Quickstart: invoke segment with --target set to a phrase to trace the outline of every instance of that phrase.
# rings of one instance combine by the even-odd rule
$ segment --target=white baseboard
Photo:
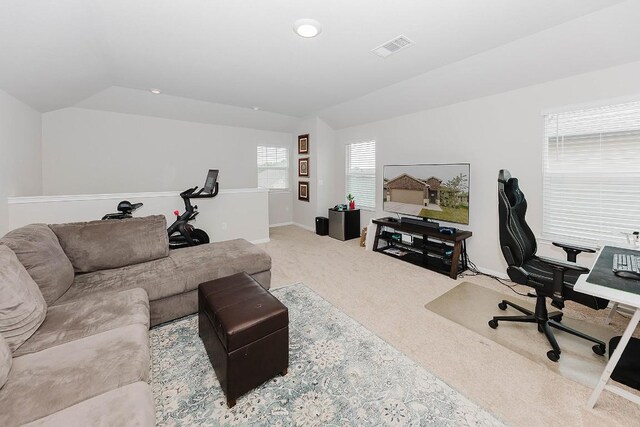
[[[270,242],[270,238],[266,238],[262,239],[254,240],[250,241],[250,243],[255,244],[261,244],[268,243]]]
[[[289,222],[285,222],[281,223],[271,224],[270,223],[269,228],[281,227],[282,226],[294,225],[295,224],[291,221]]]
[[[299,227],[315,233],[315,228],[303,225],[304,224],[296,223],[295,222],[291,224]]]

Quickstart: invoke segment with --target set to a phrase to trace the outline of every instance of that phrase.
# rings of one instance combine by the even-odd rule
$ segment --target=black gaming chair
[[[550,298],[553,306],[559,309],[563,309],[565,300],[571,300],[597,310],[606,308],[609,301],[574,291],[573,287],[579,275],[589,272],[589,269],[574,264],[577,255],[582,252],[594,252],[593,249],[557,243],[552,244],[562,248],[567,254],[568,262],[536,256],[536,239],[525,220],[527,204],[524,194],[520,191],[517,178],[512,178],[508,170],[500,170],[498,180],[499,233],[501,249],[508,266],[507,273],[512,281],[535,289],[537,299],[534,313],[505,299],[497,306],[505,311],[508,305],[525,314],[520,316],[495,316],[489,322],[489,326],[495,329],[500,321],[537,323],[539,331],[545,334],[553,349],[546,354],[551,361],[559,361],[561,351],[551,328],[555,328],[595,343],[592,350],[599,355],[604,355],[606,348],[604,342],[561,324],[563,312],[559,311],[548,313],[546,306],[546,298]]]

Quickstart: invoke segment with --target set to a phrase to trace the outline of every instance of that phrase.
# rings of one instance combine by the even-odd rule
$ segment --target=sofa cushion
[[[14,356],[22,355],[34,352],[99,333],[129,325],[138,324],[148,328],[150,318],[148,297],[144,289],[137,288],[106,294],[99,297],[88,297],[49,307],[45,320],[37,331],[21,346],[15,351]]]
[[[113,426],[124,427],[130,426],[143,427],[155,427],[155,410],[153,396],[150,386],[143,382],[136,382],[99,395],[25,425],[31,427],[57,426],[74,427],[84,427],[88,426],[99,427],[109,427]]]
[[[237,239],[228,241],[190,247],[171,251],[169,257],[156,260],[146,263],[128,266],[118,269],[104,270],[86,274],[77,275],[69,291],[59,299],[59,303],[99,292],[105,292],[138,287],[145,289],[152,301],[195,290],[201,283],[244,271],[253,274],[268,270],[271,266],[271,258],[265,251],[243,239]]]
[[[271,258],[268,253],[259,247],[243,239],[236,239],[217,243],[186,248],[172,251],[170,256],[177,266],[179,276],[187,283],[186,291],[195,290],[200,283],[242,272],[252,275],[256,273],[267,271],[271,269]]]
[[[62,247],[77,273],[86,273],[106,269],[111,269],[150,261],[168,256],[169,247],[165,216],[160,215],[138,218],[133,218],[122,220],[112,220],[50,225],[59,240]]]
[[[73,266],[64,252],[55,234],[46,224],[32,224],[14,230],[5,235],[0,242],[10,247],[33,279],[38,285],[47,304],[51,304],[67,291],[73,282],[74,274]]]
[[[7,344],[4,338],[0,332],[0,389],[4,386],[12,366],[12,353]]]
[[[0,425],[5,426],[21,425],[44,417],[101,394],[138,381],[147,381],[149,377],[149,354],[148,329],[142,325],[130,325],[66,343],[37,352],[14,358],[12,370],[5,385],[0,391]]]
[[[78,298],[90,297],[96,293],[111,292],[135,288],[142,288],[146,290],[150,301],[162,297],[182,293],[184,289],[184,284],[178,277],[175,263],[168,257],[115,269],[102,270],[90,273],[77,275],[70,289],[59,299],[58,304]]]
[[[12,352],[22,345],[36,330],[44,320],[46,313],[47,306],[37,285],[30,276],[15,254],[8,246],[0,245],[0,330]]]

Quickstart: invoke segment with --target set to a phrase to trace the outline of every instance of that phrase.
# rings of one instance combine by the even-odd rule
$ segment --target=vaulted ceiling
[[[289,123],[289,119],[318,113],[338,128],[419,108],[441,105],[568,75],[640,59],[638,24],[629,14],[639,14],[638,1],[602,0],[348,0],[3,0],[0,12],[0,88],[43,112],[76,105],[110,104],[110,108],[142,113],[155,107],[149,94],[132,91],[126,95],[117,87],[146,91],[150,88],[160,88],[168,99],[181,100],[185,107],[157,107],[158,115],[184,114],[206,110],[215,116],[219,104],[245,109],[260,106],[265,123],[271,119]],[[403,33],[417,44],[385,59],[371,53],[371,49]],[[292,30],[293,21],[300,18],[314,18],[322,24],[323,32],[314,39],[301,39]],[[420,96],[411,97],[419,86]]]

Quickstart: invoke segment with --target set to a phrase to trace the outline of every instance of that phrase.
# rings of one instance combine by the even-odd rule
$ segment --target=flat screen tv
[[[455,164],[424,164],[402,165],[385,165],[383,169],[383,209],[388,212],[430,219],[462,224],[469,224],[469,187],[470,163],[457,163]]]

